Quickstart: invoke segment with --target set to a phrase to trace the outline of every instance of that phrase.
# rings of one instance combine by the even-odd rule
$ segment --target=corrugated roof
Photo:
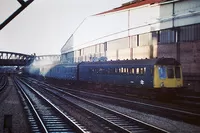
[[[171,1],[169,0],[135,0],[122,4],[122,6],[115,8],[111,10],[110,10],[100,13],[94,15],[101,15],[109,13],[118,11],[127,9],[140,6],[148,4],[161,3],[159,2]]]

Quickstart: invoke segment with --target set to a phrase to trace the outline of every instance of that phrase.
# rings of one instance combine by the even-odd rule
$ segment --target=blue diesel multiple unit
[[[181,64],[173,58],[156,58],[154,59],[130,60],[105,61],[103,62],[84,62],[72,64],[60,64],[53,66],[43,66],[39,69],[41,74],[47,78],[63,79],[69,82],[85,83],[87,84],[89,83],[105,85],[109,85],[126,86],[138,88],[147,88],[151,89],[168,88],[168,89],[175,88],[179,88],[183,87],[183,80]]]

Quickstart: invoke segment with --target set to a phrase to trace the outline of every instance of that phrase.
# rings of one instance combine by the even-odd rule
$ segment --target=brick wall
[[[184,81],[186,87],[187,85],[187,89],[192,90],[196,92],[200,92],[200,78],[199,80],[200,74],[200,41],[196,41],[198,42],[189,42],[181,43],[180,46],[180,61],[182,65],[184,76]]]
[[[153,57],[155,58],[156,57],[161,58],[162,57],[175,58],[176,60],[177,52],[177,46],[174,44],[164,44],[160,45],[153,45]]]
[[[191,75],[195,74],[199,74],[200,76],[200,41],[196,42],[191,42],[181,43],[180,46],[180,61],[183,67],[183,72]]]

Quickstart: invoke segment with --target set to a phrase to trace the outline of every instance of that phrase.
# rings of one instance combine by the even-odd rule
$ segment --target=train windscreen
[[[168,66],[167,69],[167,74],[168,78],[174,78],[174,71],[172,66]]]
[[[160,66],[158,69],[159,71],[159,75],[160,79],[166,79],[166,68],[164,66]]]
[[[180,67],[175,67],[175,77],[177,78],[181,78],[181,72]]]

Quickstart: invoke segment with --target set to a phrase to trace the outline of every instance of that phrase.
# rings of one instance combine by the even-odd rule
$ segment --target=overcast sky
[[[132,0],[36,0],[31,4],[14,19],[6,26],[0,31],[0,51],[4,51],[17,52],[28,54],[37,53],[35,54],[39,55],[60,54],[60,50],[70,36],[85,17],[101,12],[112,9],[119,6],[123,3],[127,2]],[[0,24],[13,12],[21,6],[16,0],[0,0]]]

